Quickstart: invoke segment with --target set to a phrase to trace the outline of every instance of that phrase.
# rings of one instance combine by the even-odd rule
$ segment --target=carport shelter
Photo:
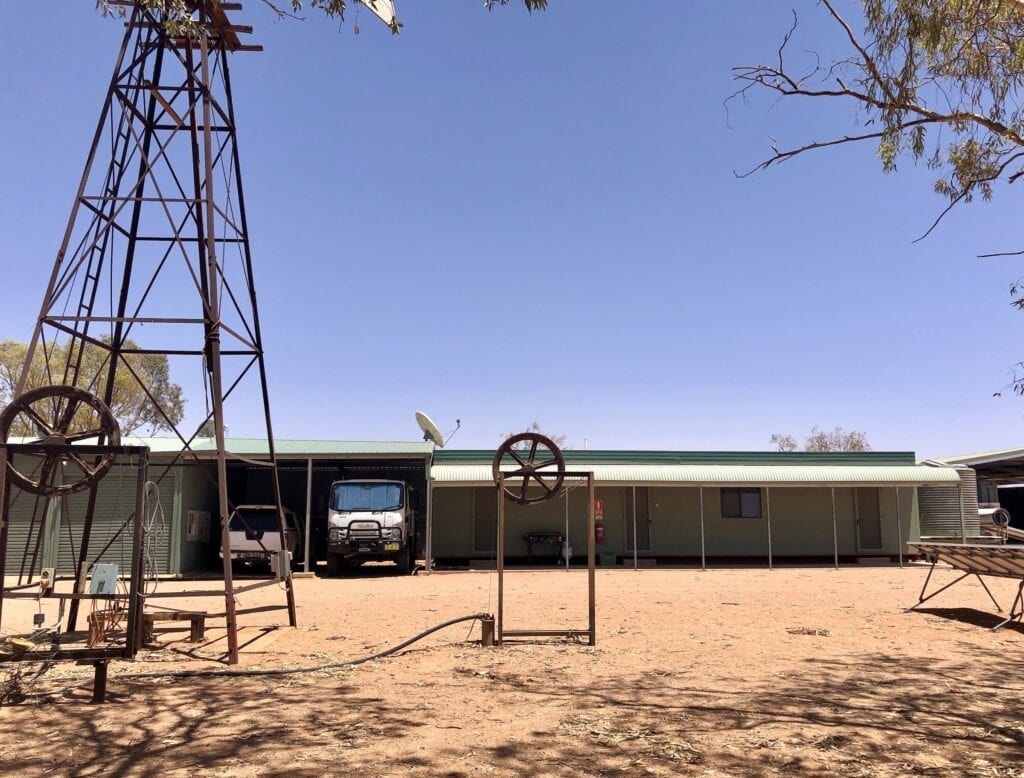
[[[310,563],[323,557],[318,547],[324,539],[330,483],[345,478],[393,478],[409,482],[424,495],[433,443],[422,442],[303,440],[275,440],[283,504],[309,526]],[[196,439],[192,444],[195,458],[180,457],[181,442],[171,438],[126,438],[125,445],[144,445],[150,447],[149,479],[159,484],[162,519],[153,525],[160,538],[153,546],[158,571],[169,575],[219,569],[215,445],[211,439]],[[73,547],[81,536],[81,524],[88,491],[51,503],[44,533],[39,532],[40,522],[31,518],[42,510],[31,495],[23,494],[11,507],[10,559],[20,558],[22,549],[39,549],[36,567],[53,567],[60,548],[58,574],[73,574]],[[90,548],[99,551],[109,544],[101,559],[128,567],[130,559],[130,537],[119,531],[134,507],[134,482],[130,474],[111,473],[99,486]],[[257,462],[267,457],[269,448],[266,439],[228,438],[228,498],[231,504],[273,504],[274,494],[268,468]]]

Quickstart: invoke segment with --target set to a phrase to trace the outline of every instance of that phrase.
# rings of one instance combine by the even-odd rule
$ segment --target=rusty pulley
[[[25,392],[9,404],[0,415],[0,439],[9,443],[12,436],[22,436],[22,442],[41,446],[41,451],[24,455],[34,468],[21,463],[8,462],[10,480],[29,493],[45,496],[65,496],[87,489],[103,477],[113,464],[115,455],[85,456],[77,454],[70,445],[95,438],[105,446],[120,446],[120,431],[118,423],[107,405],[92,393],[73,386],[51,385]],[[66,474],[62,465],[67,461],[75,465],[78,471],[74,480],[64,481]]]
[[[554,498],[560,491],[565,476],[565,461],[560,449],[550,438],[537,433],[525,432],[509,437],[498,449],[493,459],[492,472],[495,483],[499,484],[499,474],[504,476],[504,493],[515,503],[524,505],[542,502]],[[528,493],[531,482],[541,487],[541,491],[531,496]]]

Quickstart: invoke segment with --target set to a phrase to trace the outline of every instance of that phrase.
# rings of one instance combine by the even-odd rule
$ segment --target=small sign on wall
[[[186,541],[194,541],[207,542],[210,538],[210,513],[207,511],[195,510],[188,510],[186,518]]]

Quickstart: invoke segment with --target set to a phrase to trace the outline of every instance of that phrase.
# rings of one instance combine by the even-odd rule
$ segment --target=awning
[[[586,465],[573,463],[567,471],[593,471],[596,483],[604,485],[726,486],[829,487],[856,486],[920,486],[940,484],[959,484],[960,477],[954,468],[913,465],[901,466],[754,466],[732,465],[660,465],[606,464]],[[430,477],[436,486],[493,485],[491,466],[478,464],[433,464]]]

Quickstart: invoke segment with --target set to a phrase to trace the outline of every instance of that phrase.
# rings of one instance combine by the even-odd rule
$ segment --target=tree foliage
[[[814,426],[804,441],[803,450],[809,452],[862,452],[871,450],[865,433],[857,431],[847,431],[838,426],[829,432]],[[780,451],[796,451],[800,446],[792,435],[775,433],[770,438],[771,443]]]
[[[523,432],[535,433],[543,435],[551,440],[560,449],[566,448],[565,443],[567,436],[563,434],[561,435],[551,434],[544,431],[538,421],[533,421]],[[514,447],[518,450],[521,450],[529,448],[528,444],[521,442]],[[501,433],[501,437],[503,441],[516,434],[522,433]]]
[[[278,18],[304,19],[300,15],[306,8],[320,13],[329,18],[343,19],[350,5],[366,4],[362,0],[261,0]],[[172,35],[194,37],[202,31],[193,18],[195,0],[135,0],[143,5],[164,15],[166,28]],[[125,16],[125,5],[123,0],[96,0],[97,7],[106,15]],[[546,10],[549,0],[522,0],[523,5],[529,12]],[[484,0],[485,9],[491,10],[496,6],[507,6],[511,0]],[[390,26],[393,35],[399,33],[403,25],[395,19]],[[210,0],[214,4],[219,4],[220,0]]]
[[[863,132],[815,141],[785,149],[773,144],[772,155],[753,169],[764,169],[811,150],[864,141],[875,142],[883,171],[896,171],[899,158],[923,163],[938,173],[933,188],[949,202],[935,223],[953,206],[976,198],[991,199],[997,182],[1014,183],[1024,174],[1024,119],[1020,94],[1024,81],[1024,4],[1018,0],[861,0],[865,30],[860,35],[838,11],[834,0],[820,0],[820,5],[841,30],[848,46],[845,56],[823,60],[816,52],[804,69],[791,63],[790,46],[797,31],[797,15],[778,49],[775,63],[735,67],[733,76],[744,84],[734,96],[746,97],[752,90],[772,92],[781,100],[808,97],[842,102],[854,107]]]
[[[826,59],[813,51],[805,66],[794,65],[791,50],[799,26],[796,13],[772,63],[734,67],[734,77],[743,84],[731,99],[745,99],[755,92],[768,92],[783,101],[805,98],[841,103],[854,109],[861,131],[784,148],[773,142],[771,155],[743,176],[811,151],[857,142],[874,142],[883,172],[894,172],[900,159],[923,164],[936,172],[933,188],[947,203],[921,237],[927,236],[953,207],[976,199],[991,200],[999,185],[1014,185],[1024,174],[1024,0],[861,0],[863,33],[838,12],[836,0],[820,0],[820,5],[833,21],[846,43],[845,55]],[[1024,365],[1016,366],[1009,388],[1024,396]],[[1013,306],[1024,309],[1024,287],[1019,280],[1009,288]],[[1023,254],[1022,250],[999,253]]]
[[[797,450],[799,445],[794,437],[788,434],[773,433],[770,438],[771,443],[778,451],[789,452]]]
[[[125,435],[145,429],[151,434],[172,429],[171,424],[178,425],[184,414],[184,401],[181,387],[170,380],[168,360],[165,355],[139,354],[122,354],[115,376],[110,408]],[[48,385],[64,383],[65,366],[74,361],[75,353],[69,353],[70,344],[48,345],[44,356],[43,349],[37,347],[25,386],[26,390]],[[0,410],[12,401],[27,355],[27,344],[3,339],[0,343]],[[110,351],[87,343],[81,353],[82,360],[76,385],[102,397],[108,370]],[[138,347],[128,339],[123,348],[130,350]],[[156,401],[156,406],[143,388],[143,384]],[[14,434],[28,434],[30,430],[15,430]]]

